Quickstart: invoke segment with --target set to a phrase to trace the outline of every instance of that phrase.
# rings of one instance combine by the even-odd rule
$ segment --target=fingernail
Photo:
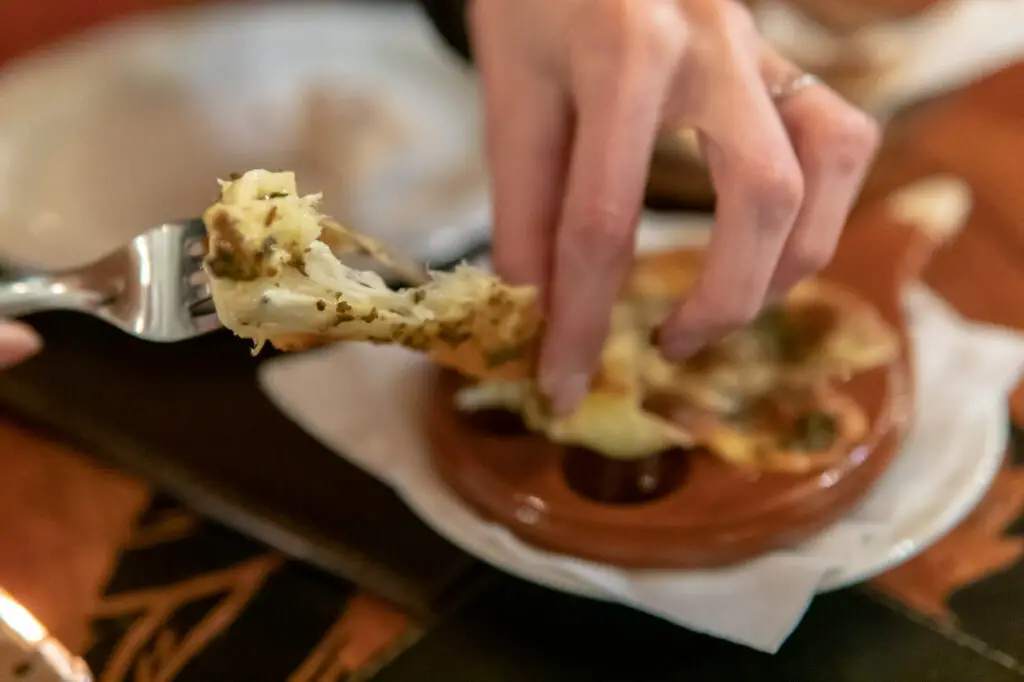
[[[5,368],[21,362],[38,353],[42,347],[42,342],[36,331],[21,323],[5,322],[0,324],[0,368]]]
[[[563,377],[553,377],[542,379],[541,384],[541,389],[550,402],[553,412],[558,416],[568,416],[576,410],[589,391],[590,376],[586,374],[573,374]]]
[[[677,335],[670,338],[660,338],[660,349],[663,356],[668,360],[674,362],[681,362],[691,357],[707,344],[707,339],[696,335],[684,334],[686,335]]]
[[[763,307],[763,308],[767,308],[779,305],[785,302],[785,301],[791,288],[773,288],[767,293]]]

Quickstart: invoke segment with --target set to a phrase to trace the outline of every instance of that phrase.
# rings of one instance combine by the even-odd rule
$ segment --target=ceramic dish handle
[[[967,223],[973,204],[973,197],[969,185],[960,177],[945,175],[933,175],[915,181],[892,192],[886,197],[872,202],[860,208],[852,215],[839,250],[862,254],[872,254],[870,262],[860,259],[859,266],[869,271],[871,276],[886,280],[883,285],[901,284],[919,278],[935,250],[958,233]]]

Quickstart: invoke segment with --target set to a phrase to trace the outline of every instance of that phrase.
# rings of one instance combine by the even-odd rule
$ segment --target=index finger
[[[546,299],[555,227],[558,221],[563,196],[571,129],[571,106],[568,96],[557,84],[522,61],[509,58],[511,48],[500,34],[488,35],[475,46],[476,59],[484,76],[482,82],[487,154],[490,162],[490,178],[493,204],[492,265],[505,281],[516,284],[533,284],[539,288],[540,304]]]
[[[633,258],[637,223],[643,199],[649,160],[656,136],[667,78],[660,82],[652,72],[632,74],[611,83],[605,82],[577,98],[577,116],[563,211],[555,239],[553,276],[550,289],[548,327],[540,359],[540,385],[558,413],[571,412],[588,390],[590,378],[598,363],[608,330],[611,309]]]

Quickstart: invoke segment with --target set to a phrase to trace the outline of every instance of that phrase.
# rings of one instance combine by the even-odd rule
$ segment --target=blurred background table
[[[145,664],[153,679],[172,679],[182,649],[195,656],[226,630],[243,605],[280,608],[291,600],[312,624],[278,640],[278,651],[244,677],[210,658],[204,679],[332,680],[370,671],[422,631],[419,623],[349,585],[288,561],[276,553],[207,522],[157,496],[146,482],[107,468],[5,415],[0,423],[0,584],[24,602],[72,649],[91,652],[89,659],[105,671],[102,680],[141,679],[138,664],[125,654],[126,633],[158,627],[159,611],[210,598],[215,601],[160,632],[161,643]],[[884,665],[883,656],[915,659],[931,680],[1006,680],[1024,678],[1024,644],[1011,624],[1024,616],[1024,576],[1018,564],[1023,545],[1013,531],[1024,504],[1024,478],[1010,462],[986,500],[963,525],[922,556],[876,581],[873,592],[830,596],[813,609],[809,621],[772,665],[779,679],[905,680]],[[867,202],[918,176],[945,171],[965,177],[976,193],[977,207],[967,228],[938,253],[926,273],[926,282],[971,318],[1024,329],[1024,65],[1016,64],[977,84],[916,108],[899,119],[864,195]],[[508,611],[506,604],[534,604],[544,591],[506,580],[458,618],[432,629],[420,644],[381,675],[383,679],[427,679],[464,680],[503,679],[607,679],[619,664],[648,680],[669,679],[679,663],[655,657],[645,666],[614,654],[604,669],[583,663],[587,653],[570,648],[566,654],[541,642],[527,613]],[[132,13],[185,4],[180,0],[0,0],[0,65],[25,51],[83,28]],[[809,632],[816,628],[853,637],[851,618],[899,640],[878,640],[875,660],[852,661],[853,653],[827,653]],[[139,565],[177,567],[188,573],[172,549],[179,542],[199,543],[210,560],[195,579],[172,581],[157,589],[138,576]],[[705,655],[682,658],[709,667],[708,656],[732,657],[732,648],[644,624],[672,645],[705,650]],[[753,667],[767,665],[763,656],[736,655],[733,679],[753,679]],[[548,607],[583,616],[601,607],[552,596]],[[555,638],[578,621],[557,619],[537,631]],[[1015,422],[1024,422],[1024,389],[1010,403]],[[267,637],[276,627],[249,619],[230,627],[262,629]],[[844,664],[842,675],[807,671],[838,662]],[[135,594],[138,601],[110,598],[112,579],[117,592]],[[221,635],[216,648],[238,646],[238,640]],[[619,647],[619,642],[591,645],[590,652]],[[465,646],[465,660],[453,663],[452,653]],[[222,621],[215,628],[203,619],[213,612]],[[619,614],[621,623],[643,617]]]

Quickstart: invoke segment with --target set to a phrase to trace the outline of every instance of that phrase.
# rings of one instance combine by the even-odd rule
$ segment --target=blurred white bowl
[[[0,77],[0,258],[19,265],[61,267],[91,259],[153,224],[199,214],[217,194],[216,178],[253,167],[295,169],[303,192],[324,192],[326,210],[362,229],[422,258],[446,258],[485,229],[489,221],[487,180],[479,140],[479,114],[474,76],[437,41],[425,16],[413,5],[290,2],[199,8],[153,15],[89,33],[11,66]]]

